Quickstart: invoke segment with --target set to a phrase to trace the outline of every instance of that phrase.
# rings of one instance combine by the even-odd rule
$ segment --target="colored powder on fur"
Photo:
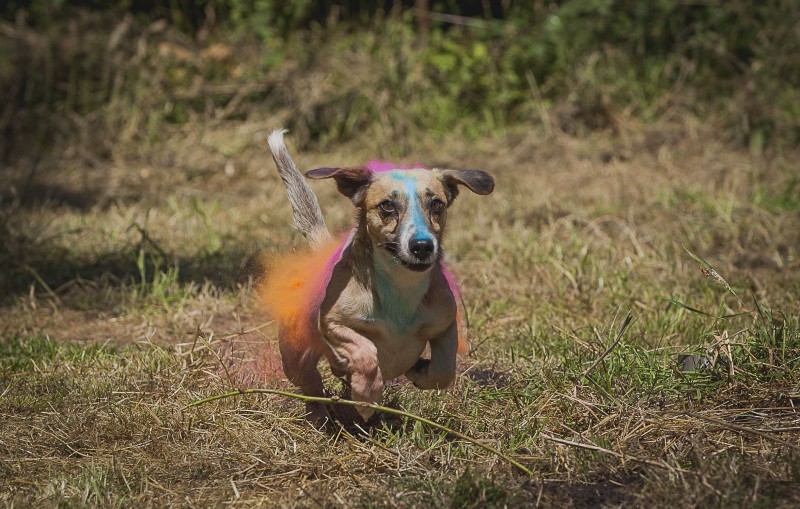
[[[274,318],[290,346],[300,351],[311,348],[320,348],[324,345],[320,340],[316,320],[335,266],[341,259],[354,234],[354,229],[342,239],[329,241],[314,251],[306,251],[270,257],[265,262],[265,276],[258,290],[260,304]],[[454,276],[444,264],[440,262],[439,267],[456,302],[457,307],[458,353],[465,353],[468,349],[468,340],[464,326],[460,291]]]
[[[456,319],[458,334],[458,353],[462,354],[468,351],[469,345],[466,328],[464,323],[463,316],[461,293],[455,277],[451,271],[441,261],[439,265],[441,272],[446,281],[449,288],[456,302],[457,308],[456,315]]]
[[[385,172],[400,169],[429,169],[424,166],[419,164],[402,164],[398,165],[394,163],[387,161],[375,160],[371,160],[366,165],[367,169],[373,172]]]
[[[351,239],[348,235],[344,240],[340,239],[327,242],[316,250],[271,257],[265,261],[266,273],[258,292],[262,307],[270,313],[290,343],[299,350],[314,346],[319,335],[316,324],[316,316],[322,302],[335,265],[341,258],[344,249]]]

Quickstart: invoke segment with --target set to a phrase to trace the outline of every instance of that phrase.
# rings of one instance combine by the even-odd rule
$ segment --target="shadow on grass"
[[[259,276],[259,249],[255,246],[232,245],[212,253],[190,256],[181,256],[165,252],[153,244],[144,242],[128,246],[118,251],[106,252],[90,257],[83,257],[62,246],[32,242],[24,238],[11,238],[0,231],[0,237],[4,237],[0,249],[0,266],[4,267],[0,278],[0,306],[8,304],[21,296],[30,294],[31,286],[37,292],[59,297],[77,282],[93,287],[126,289],[138,285],[154,285],[160,275],[169,274],[172,282],[181,285],[192,283],[199,285],[210,284],[222,290],[233,289]]]
[[[56,184],[32,181],[0,191],[0,203],[13,203],[16,207],[24,209],[33,209],[45,207],[65,207],[80,211],[87,211],[102,201],[102,193],[100,189],[90,187],[79,190],[72,189]]]
[[[530,491],[541,493],[541,499],[546,500],[546,505],[553,507],[593,508],[600,507],[624,507],[633,502],[631,494],[637,491],[637,487],[643,484],[642,478],[635,473],[619,472],[615,473],[597,474],[585,482],[575,481],[558,481],[544,480],[530,487]]]

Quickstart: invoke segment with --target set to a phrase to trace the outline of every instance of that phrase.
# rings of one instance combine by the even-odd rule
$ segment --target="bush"
[[[289,108],[297,141],[317,146],[348,139],[375,128],[393,139],[418,131],[478,136],[490,130],[531,122],[543,106],[557,106],[556,127],[571,132],[612,128],[621,114],[656,120],[671,107],[692,115],[722,117],[729,140],[760,150],[769,145],[796,145],[800,139],[800,33],[795,26],[800,7],[794,0],[733,1],[716,4],[621,0],[569,0],[549,2],[431,1],[428,14],[414,9],[415,1],[324,2],[261,0],[167,0],[100,2],[81,0],[13,0],[0,8],[4,28],[0,46],[0,84],[12,100],[0,120],[5,135],[4,159],[19,151],[38,153],[60,134],[69,137],[76,129],[43,118],[76,119],[99,125],[107,152],[117,136],[154,141],[162,124],[207,117],[211,107],[230,105],[231,93],[187,93],[200,82],[236,90],[240,83],[264,82],[226,111],[229,116],[246,115],[254,103],[271,110]],[[217,41],[234,47],[231,58],[209,61],[197,56]],[[171,53],[153,41],[182,50]]]

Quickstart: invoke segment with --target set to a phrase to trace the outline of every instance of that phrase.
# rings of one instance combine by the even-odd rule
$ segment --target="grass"
[[[800,220],[797,215],[796,151],[760,157],[715,141],[713,124],[630,125],[623,133],[543,139],[535,129],[502,131],[476,142],[453,138],[418,143],[413,159],[488,169],[497,179],[497,191],[489,197],[460,196],[453,209],[446,244],[455,269],[463,283],[473,350],[461,360],[458,382],[446,391],[422,392],[401,381],[389,384],[385,405],[432,420],[513,457],[534,473],[529,477],[503,459],[454,435],[403,416],[385,414],[369,429],[314,430],[302,418],[302,403],[274,394],[245,394],[189,408],[193,402],[242,388],[293,390],[280,372],[272,323],[254,306],[253,285],[259,253],[291,250],[302,243],[290,227],[289,208],[262,142],[268,121],[200,122],[165,132],[160,164],[136,156],[85,168],[80,155],[41,170],[51,199],[3,201],[3,295],[0,310],[0,499],[6,506],[180,506],[483,507],[712,506],[793,507],[800,503],[800,298]],[[365,137],[328,153],[296,152],[301,168],[363,161],[393,148],[378,137]],[[330,223],[344,229],[352,217],[349,202],[323,183],[314,183]],[[681,371],[679,354],[708,360],[708,370]],[[76,200],[86,181],[108,181]],[[229,141],[198,145],[197,139]]]

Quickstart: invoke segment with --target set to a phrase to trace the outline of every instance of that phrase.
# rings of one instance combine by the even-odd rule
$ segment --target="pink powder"
[[[418,163],[408,164],[401,164],[399,165],[388,161],[372,160],[367,163],[367,169],[373,172],[382,172],[400,169],[430,169]]]
[[[461,293],[455,277],[451,271],[447,268],[443,262],[439,262],[439,267],[440,271],[446,282],[456,302],[457,309],[456,318],[458,333],[458,353],[467,353],[469,346],[466,327],[464,320],[462,305]]]
[[[354,230],[342,239],[333,239],[315,251],[279,256],[267,261],[265,278],[259,288],[259,297],[264,309],[270,313],[287,339],[284,345],[299,352],[321,347],[316,318],[323,301],[335,267],[342,257],[353,236]]]
[[[327,260],[324,271],[318,279],[314,281],[311,293],[312,298],[311,309],[317,312],[321,306],[336,264],[341,261],[345,248],[350,245],[355,234],[357,228],[353,227],[339,246]]]
[[[445,279],[452,294],[457,302],[460,302],[461,298],[460,290],[453,274],[445,265],[444,263],[440,262],[439,265],[441,272]]]

